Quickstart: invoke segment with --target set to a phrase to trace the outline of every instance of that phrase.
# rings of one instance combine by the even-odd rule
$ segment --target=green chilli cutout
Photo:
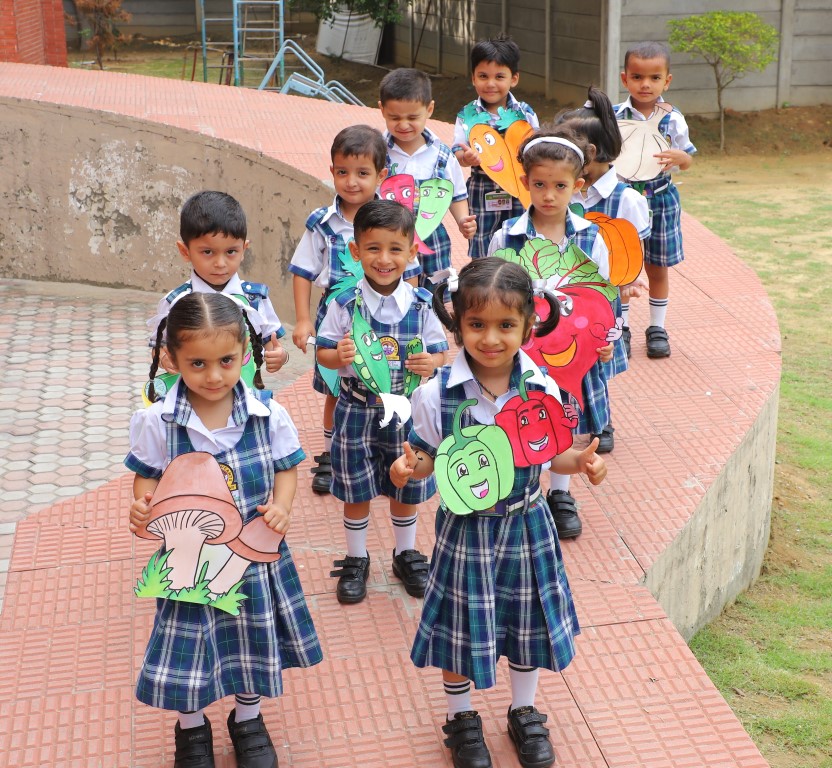
[[[357,295],[352,319],[352,338],[356,348],[356,354],[353,364],[353,368],[361,382],[371,391],[378,395],[385,393],[390,393],[392,385],[389,364],[381,343],[368,321],[362,315],[360,309],[362,302],[361,297]]]
[[[404,373],[404,389],[403,393],[405,397],[410,397],[421,382],[421,376],[405,368]],[[412,356],[424,352],[424,345],[420,337],[415,337],[406,344],[404,363]]]

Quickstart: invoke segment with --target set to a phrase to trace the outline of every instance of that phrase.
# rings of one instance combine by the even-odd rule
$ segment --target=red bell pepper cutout
[[[527,378],[533,375],[534,371],[528,371],[522,375],[518,395],[506,402],[495,418],[495,423],[505,431],[511,444],[516,467],[544,464],[571,447],[573,421],[566,417],[561,403],[553,396],[543,391],[527,391],[525,384]]]

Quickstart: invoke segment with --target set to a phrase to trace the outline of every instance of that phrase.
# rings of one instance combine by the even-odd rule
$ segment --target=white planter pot
[[[333,19],[326,21],[322,20],[319,26],[316,49],[319,53],[342,58],[352,61],[368,64],[376,64],[383,29],[375,25],[369,14],[357,14],[335,11]]]

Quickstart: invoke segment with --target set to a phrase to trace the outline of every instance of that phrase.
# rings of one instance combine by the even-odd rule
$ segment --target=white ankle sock
[[[509,671],[512,693],[512,699],[511,710],[525,706],[534,706],[535,698],[539,675],[539,669],[535,667],[527,667],[520,665],[516,665],[509,662]]]
[[[235,722],[239,723],[257,718],[260,712],[261,696],[254,694],[235,694]]]
[[[621,316],[623,320],[623,327],[629,327],[628,317],[629,313],[629,304],[621,304]]]
[[[550,486],[551,490],[559,490],[567,492],[569,491],[571,476],[558,474],[550,471],[549,475],[550,479]]]
[[[201,709],[194,712],[178,712],[180,729],[186,729],[199,727],[205,724],[204,709]]]
[[[324,429],[324,452],[330,452],[332,444],[332,430]]]
[[[447,719],[452,720],[457,713],[472,710],[471,697],[471,681],[467,679],[456,683],[451,683],[444,681],[444,690],[446,695],[448,707],[448,712]]]
[[[649,300],[650,322],[650,326],[656,326],[664,328],[665,324],[669,299],[655,299],[651,297]]]
[[[347,555],[354,557],[367,557],[366,543],[367,539],[367,531],[370,518],[368,514],[365,518],[355,520],[344,517],[344,525],[346,537],[347,549]]]
[[[396,516],[391,514],[391,519],[396,543],[395,554],[399,554],[404,551],[415,549],[416,529],[417,514],[405,517]]]

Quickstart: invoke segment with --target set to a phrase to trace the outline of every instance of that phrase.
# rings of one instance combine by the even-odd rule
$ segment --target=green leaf
[[[171,594],[170,586],[171,582],[167,577],[173,568],[166,567],[166,562],[173,550],[169,550],[162,554],[160,550],[154,553],[143,570],[134,592],[137,597],[143,598],[150,597],[154,598],[159,597],[168,598]]]
[[[490,114],[486,111],[479,111],[474,103],[469,103],[462,109],[462,123],[467,135],[473,126],[479,124],[486,124],[490,122]]]
[[[526,116],[518,110],[510,109],[499,107],[498,110],[498,118],[495,125],[499,132],[503,133],[507,130],[509,126],[515,122],[526,119]]]
[[[246,595],[241,593],[240,589],[245,580],[241,580],[235,584],[225,593],[210,601],[211,606],[235,616],[240,615],[239,607],[244,600],[249,599]]]
[[[209,563],[206,561],[202,566],[198,577],[193,587],[185,587],[177,591],[172,591],[169,598],[177,601],[198,604],[208,605],[211,601],[209,595],[208,582],[206,575]]]

